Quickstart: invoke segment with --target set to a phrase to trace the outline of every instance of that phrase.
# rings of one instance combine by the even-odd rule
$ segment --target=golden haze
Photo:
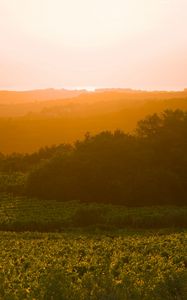
[[[41,147],[48,146],[55,144],[74,142],[75,140],[83,138],[86,132],[93,134],[105,130],[110,130],[121,129],[127,132],[133,131],[138,121],[147,115],[167,109],[180,109],[187,110],[187,91],[175,92],[148,92],[128,90],[113,90],[99,90],[95,92],[55,90],[45,90],[26,92],[0,92],[0,152],[4,153],[21,152],[31,152],[35,151]],[[55,99],[48,100],[55,95]],[[71,98],[60,98],[69,96]]]

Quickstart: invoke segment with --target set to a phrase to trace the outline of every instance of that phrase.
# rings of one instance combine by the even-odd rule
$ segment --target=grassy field
[[[24,299],[33,300],[135,300],[187,300],[187,207],[159,207],[127,208],[122,206],[90,204],[75,202],[66,202],[48,201],[18,197],[14,197],[9,194],[1,194],[0,201],[0,300],[20,300]]]
[[[96,204],[85,204],[74,201],[70,202],[64,202],[50,201],[34,199],[30,199],[22,197],[16,197],[6,194],[0,194],[0,230],[23,231],[33,231],[48,232],[61,231],[68,228],[89,228],[96,227],[104,230],[121,229],[158,229],[165,228],[180,229],[187,228],[187,207],[154,207],[132,208],[127,208],[123,206]]]
[[[155,234],[113,234],[95,234],[45,233],[16,233],[0,232],[0,299],[9,300],[32,299],[97,300],[141,300],[160,299],[169,300],[183,300],[187,299],[187,278],[186,274],[187,260],[187,235],[185,232],[177,234],[165,234],[161,235]]]

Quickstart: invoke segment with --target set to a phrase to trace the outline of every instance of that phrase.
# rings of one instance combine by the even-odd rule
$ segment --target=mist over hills
[[[55,99],[59,99],[70,98],[78,96],[83,93],[85,93],[88,91],[84,90],[77,90],[57,89],[50,88],[48,89],[42,89],[26,91],[7,91],[9,90],[0,91],[0,104],[11,104],[26,103],[38,101],[45,101]]]
[[[126,132],[132,132],[136,126],[137,122],[146,116],[154,113],[158,113],[167,109],[181,109],[187,111],[187,90],[170,92],[160,91],[149,92],[145,91],[137,91],[126,89],[100,89],[93,92],[89,92],[85,90],[77,91],[55,90],[50,89],[46,90],[42,90],[23,92],[18,92],[0,91],[0,152],[4,153],[21,152],[31,152],[35,151],[41,147],[64,143],[72,143],[78,139],[82,139],[87,131],[94,135],[105,130],[112,131],[118,129],[124,130]]]
[[[39,116],[45,117],[74,116],[74,115],[87,117],[87,116],[91,115],[115,112],[125,108],[139,106],[148,101],[176,99],[183,99],[187,98],[187,90],[174,92],[174,91],[169,92],[163,91],[152,91],[152,92],[127,89],[117,89],[97,89],[91,92],[86,90],[67,90],[63,89],[59,90],[51,89],[27,91],[0,91],[0,117],[16,117],[29,115],[29,117],[34,117]]]

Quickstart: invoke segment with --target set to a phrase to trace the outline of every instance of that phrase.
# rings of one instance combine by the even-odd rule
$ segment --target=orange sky
[[[181,89],[187,86],[187,0],[182,0],[0,0],[0,89],[26,89],[50,87],[64,87],[68,88],[79,87],[126,87],[148,89]]]

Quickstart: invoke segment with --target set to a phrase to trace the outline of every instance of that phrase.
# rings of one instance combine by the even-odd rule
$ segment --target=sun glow
[[[0,0],[0,28],[1,44],[0,57],[1,72],[0,76],[1,86],[17,86],[28,87],[34,84],[38,86],[109,86],[113,87],[117,86],[151,88],[170,86],[176,88],[186,85],[185,79],[187,75],[186,61],[187,39],[186,31],[187,25],[186,13],[187,7],[187,2],[183,0],[172,0],[168,1],[160,0],[70,0],[16,0]],[[171,72],[174,68],[176,72]]]
[[[81,46],[79,47],[104,45],[119,41],[123,38],[138,34],[144,31],[152,22],[154,27],[154,18],[156,20],[158,11],[152,5],[151,1],[143,1],[147,4],[142,7],[142,1],[130,1],[118,0],[114,6],[114,1],[102,0],[103,1],[96,0],[92,1],[86,0],[67,0],[69,1],[53,0],[42,1],[34,0],[31,1],[20,0],[16,1],[7,1],[9,6],[9,12],[13,14],[15,19],[16,24],[20,30],[25,34],[55,42],[62,45]],[[17,10],[19,4],[20,11]],[[15,15],[15,11],[19,12]]]

